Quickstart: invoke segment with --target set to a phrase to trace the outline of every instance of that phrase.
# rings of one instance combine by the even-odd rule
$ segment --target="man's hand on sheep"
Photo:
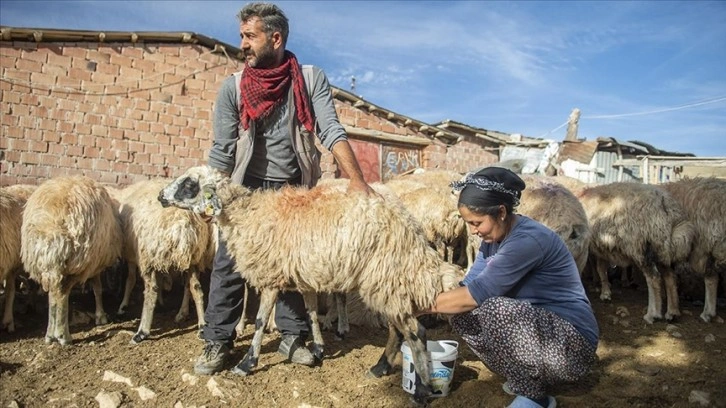
[[[362,179],[350,179],[347,191],[349,193],[358,192],[362,192],[368,196],[381,197],[379,193],[377,192],[369,185]]]

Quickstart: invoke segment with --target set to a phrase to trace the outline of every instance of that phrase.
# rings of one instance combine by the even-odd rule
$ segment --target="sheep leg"
[[[192,276],[188,276],[184,286],[183,296],[181,304],[178,312],[175,317],[175,322],[180,323],[188,317],[189,313],[190,288],[189,280]]]
[[[632,281],[632,267],[630,266],[624,266],[626,267],[621,267],[621,287],[626,288],[630,287],[633,282]]]
[[[679,316],[680,316],[679,303],[677,284],[673,271],[668,267],[663,273],[663,277],[665,285],[665,290],[667,301],[667,308],[665,316],[666,321],[670,321]]]
[[[432,393],[430,382],[432,369],[428,354],[426,349],[427,345],[427,339],[424,326],[420,324],[415,317],[409,315],[405,320],[400,330],[403,332],[407,342],[411,349],[416,373],[415,388],[413,400],[416,404],[425,405],[427,399]]]
[[[55,310],[56,314],[55,321],[55,327],[54,338],[58,340],[59,344],[64,345],[68,345],[72,344],[72,340],[69,328],[69,308],[70,288],[65,294],[60,291],[55,295],[58,296]]]
[[[389,334],[386,346],[383,353],[376,364],[369,370],[369,374],[377,378],[390,374],[392,371],[394,360],[400,348],[403,341],[403,335],[393,324],[391,319],[388,319]]]
[[[203,334],[202,330],[205,325],[204,314],[204,295],[201,284],[199,280],[199,272],[195,270],[191,274],[189,278],[189,290],[193,299],[195,304],[195,308],[197,316],[198,336],[201,340]]]
[[[608,277],[608,265],[606,260],[598,257],[596,260],[596,267],[598,275],[600,279],[601,286],[601,290],[600,299],[604,301],[610,301],[612,296],[611,288]]]
[[[94,294],[96,310],[95,311],[95,324],[100,325],[107,324],[108,320],[103,306],[102,293],[102,288],[101,275],[96,275],[92,281],[92,286]]]
[[[158,292],[157,273],[154,271],[148,271],[141,274],[144,280],[145,287],[144,294],[144,299],[140,323],[138,331],[132,338],[130,342],[132,344],[137,344],[149,337],[155,307],[157,302]]]
[[[656,268],[652,267],[653,271],[648,271],[644,273],[648,289],[648,306],[646,315],[643,318],[647,323],[652,324],[657,319],[662,319],[662,314],[661,310],[662,306],[662,296],[661,277]]]
[[[278,295],[279,290],[275,289],[262,289],[260,296],[260,305],[255,323],[255,332],[249,349],[244,357],[232,370],[233,373],[245,376],[249,374],[253,368],[257,366],[264,332],[265,323],[269,318]]]
[[[2,322],[2,327],[7,329],[10,334],[15,331],[14,322],[13,309],[16,290],[16,276],[15,271],[10,271],[5,280],[5,301],[4,312]]]
[[[58,291],[52,289],[48,291],[48,300],[49,304],[48,311],[48,323],[45,338],[44,340],[46,344],[51,344],[55,339],[56,315],[57,317],[56,311],[58,307],[57,303],[58,299]]]
[[[311,352],[318,362],[322,362],[324,350],[324,342],[321,331],[318,314],[318,298],[316,292],[305,292],[300,294],[302,294],[309,320],[313,337],[313,343]]]
[[[349,331],[349,324],[347,306],[347,294],[344,292],[338,292],[334,294],[334,295],[338,317],[338,328],[335,334],[336,338],[340,340],[343,340]]]
[[[703,321],[709,323],[712,318],[716,317],[716,313],[718,284],[719,277],[715,274],[704,276],[705,293],[704,306],[703,312],[700,316]]]
[[[236,326],[235,329],[238,337],[240,337],[244,334],[244,330],[246,325],[246,319],[247,309],[249,298],[249,294],[250,286],[245,282],[244,288],[243,303],[243,307],[242,314],[240,320]]]
[[[332,330],[333,316],[338,316],[338,310],[337,303],[338,299],[335,293],[327,293],[325,299],[327,310],[326,314],[321,322],[323,330]],[[337,332],[336,337],[337,339]]]
[[[129,261],[127,268],[128,270],[125,285],[123,298],[117,312],[118,315],[124,315],[127,311],[133,289],[136,283],[137,277],[137,266]]]

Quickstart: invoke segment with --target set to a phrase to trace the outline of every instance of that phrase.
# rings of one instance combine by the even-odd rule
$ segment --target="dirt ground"
[[[31,304],[22,295],[16,300],[16,333],[0,332],[0,407],[88,407],[105,406],[95,399],[100,395],[115,398],[125,407],[410,407],[409,396],[402,390],[400,368],[390,376],[378,379],[366,376],[367,369],[377,361],[383,351],[387,330],[353,327],[347,340],[337,342],[331,332],[325,332],[326,358],[320,366],[309,368],[286,363],[276,351],[280,340],[276,332],[265,336],[259,367],[249,377],[239,377],[227,372],[213,376],[194,376],[193,363],[203,347],[197,336],[193,309],[190,319],[180,324],[173,322],[180,299],[173,291],[165,296],[166,305],[157,307],[151,339],[137,346],[128,343],[137,328],[142,294],[138,289],[128,319],[113,316],[120,300],[108,294],[104,302],[113,322],[96,328],[92,324],[93,293],[74,292],[71,302],[75,323],[71,328],[74,344],[66,347],[44,344],[47,306],[43,297]],[[597,352],[599,360],[585,381],[553,390],[560,407],[678,407],[704,406],[726,407],[726,326],[721,322],[706,324],[700,320],[701,303],[682,300],[682,317],[670,325],[662,321],[649,326],[642,320],[647,298],[645,288],[622,288],[615,282],[612,302],[600,302],[597,293],[588,288],[601,330],[601,341]],[[430,407],[505,407],[512,399],[501,390],[503,379],[492,373],[462,344],[459,348],[450,396],[432,400]],[[236,341],[232,364],[240,360],[250,344],[253,327],[248,325],[245,335]],[[429,339],[461,339],[444,323],[428,331]],[[721,317],[726,315],[722,301],[718,310]]]

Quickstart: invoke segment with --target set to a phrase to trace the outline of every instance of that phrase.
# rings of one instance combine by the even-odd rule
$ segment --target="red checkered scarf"
[[[294,86],[293,91],[296,114],[299,121],[308,131],[312,132],[314,127],[314,121],[301,68],[294,54],[289,51],[285,51],[285,60],[279,67],[268,69],[259,69],[246,66],[243,72],[240,87],[242,106],[240,117],[244,129],[248,129],[250,121],[269,115],[284,99],[284,95],[289,89],[290,83]]]

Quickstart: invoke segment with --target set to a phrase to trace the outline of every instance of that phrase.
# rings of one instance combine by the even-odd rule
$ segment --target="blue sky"
[[[703,157],[726,156],[726,1],[591,1],[519,1],[429,2],[407,1],[278,1],[292,23],[288,47],[302,62],[318,65],[326,71],[333,85],[349,90],[352,75],[356,78],[356,93],[376,105],[431,124],[449,119],[477,127],[556,140],[564,139],[567,118],[574,107],[582,110],[578,135],[590,140],[600,136],[647,142],[663,150],[693,153]],[[19,27],[127,31],[191,31],[239,46],[237,13],[245,1],[24,1],[0,0],[0,24]]]

